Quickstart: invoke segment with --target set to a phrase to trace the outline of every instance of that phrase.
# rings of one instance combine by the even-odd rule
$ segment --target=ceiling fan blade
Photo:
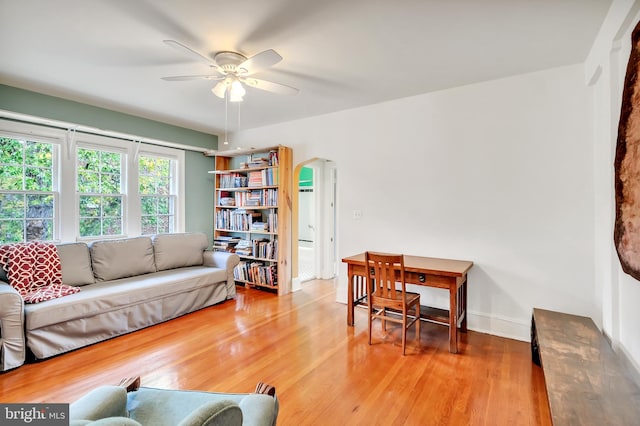
[[[289,86],[260,79],[250,78],[245,78],[240,80],[248,85],[248,86],[267,91],[279,94],[288,95],[296,95],[299,91],[299,89]]]
[[[177,76],[161,77],[162,80],[169,81],[179,81],[196,80],[200,79],[209,80],[219,80],[223,78],[223,76],[211,75],[188,75],[186,76]]]
[[[272,66],[284,59],[278,53],[271,49],[268,49],[253,56],[240,63],[237,68],[242,75],[250,75]]]
[[[164,43],[176,49],[181,52],[190,56],[193,58],[206,63],[211,66],[216,67],[218,66],[214,60],[204,55],[177,41],[173,40],[163,40]]]

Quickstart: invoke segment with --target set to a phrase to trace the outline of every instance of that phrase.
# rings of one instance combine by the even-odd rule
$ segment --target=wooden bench
[[[533,312],[531,349],[533,361],[538,363],[543,369],[552,421],[555,426],[566,425],[640,425],[640,388],[625,371],[607,340],[590,318],[534,308]]]

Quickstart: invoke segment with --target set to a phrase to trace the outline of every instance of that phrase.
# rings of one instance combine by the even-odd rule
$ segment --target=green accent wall
[[[51,119],[65,121],[77,124],[139,136],[200,147],[207,149],[217,149],[218,136],[143,118],[60,98],[0,84],[0,109]]]
[[[312,187],[313,185],[313,169],[308,167],[303,167],[300,169],[299,176],[299,187]]]
[[[186,189],[185,210],[185,231],[190,232],[205,232],[209,239],[212,243],[214,222],[213,218],[214,212],[214,175],[207,172],[215,169],[214,157],[207,157],[199,153],[186,151],[185,155],[186,170],[185,173]]]
[[[213,150],[218,148],[218,136],[114,111],[77,102],[5,85],[0,85],[0,109],[20,113],[108,130]],[[214,192],[213,177],[206,172],[214,169],[214,157],[207,157],[197,152],[185,151],[185,186],[186,190],[185,205],[185,231],[190,232],[205,232],[211,241],[213,229],[213,216]]]

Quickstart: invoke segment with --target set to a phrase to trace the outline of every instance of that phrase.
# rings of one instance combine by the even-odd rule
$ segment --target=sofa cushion
[[[185,294],[202,288],[213,287],[226,294],[225,286],[212,286],[227,280],[227,273],[225,269],[200,266],[194,266],[121,279],[108,282],[99,282],[83,287],[81,293],[35,305],[25,306],[25,330],[30,331],[57,324],[64,328],[64,323],[82,318],[87,328],[92,329],[103,326],[113,331],[119,321],[130,321],[126,314],[128,307],[138,305],[151,305],[154,300],[172,298],[164,308],[163,315],[171,316],[167,313],[193,302]],[[113,318],[106,324],[101,325],[91,324],[92,316],[113,312]],[[151,320],[158,322],[162,321],[162,317],[148,308],[140,322]],[[80,336],[70,336],[76,339]]]
[[[156,267],[158,271],[189,266],[203,265],[203,251],[209,246],[206,234],[202,233],[178,233],[176,234],[158,234],[153,237],[153,241]]]
[[[55,245],[47,242],[34,241],[23,243],[17,243],[0,246],[0,265],[6,270],[9,280],[9,284],[17,290],[26,303],[38,303],[78,292],[78,288],[67,286],[62,283],[62,277],[60,261]]]
[[[97,241],[92,243],[90,247],[93,272],[97,282],[112,280],[156,272],[152,242],[150,237],[137,237],[125,239]]]
[[[69,243],[57,245],[57,249],[62,268],[62,282],[67,285],[76,286],[81,286],[94,283],[95,280],[91,266],[91,260],[88,246],[84,243]]]

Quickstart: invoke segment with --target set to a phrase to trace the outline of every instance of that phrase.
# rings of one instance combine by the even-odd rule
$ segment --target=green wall
[[[299,173],[299,187],[312,187],[314,183],[313,180],[313,169],[309,167],[302,167]]]
[[[218,149],[218,136],[97,107],[0,84],[0,109],[45,118],[64,121],[128,134],[210,149]],[[185,230],[189,232],[201,231],[206,233],[211,241],[213,229],[213,212],[214,194],[213,177],[206,172],[214,168],[214,158],[205,156],[199,152],[186,151],[185,160],[185,186],[186,190],[185,207]]]

